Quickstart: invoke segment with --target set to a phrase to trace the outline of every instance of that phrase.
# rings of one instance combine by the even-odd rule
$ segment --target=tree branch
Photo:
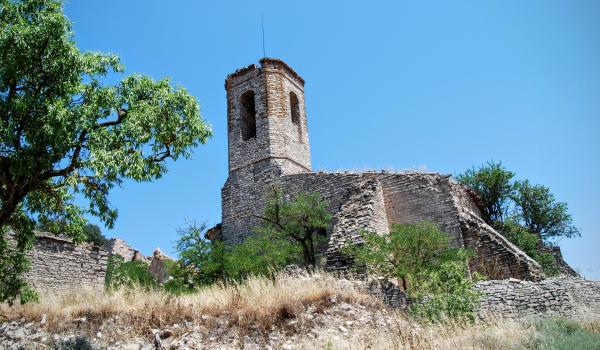
[[[117,120],[109,121],[95,125],[95,126],[91,128],[94,130],[101,128],[118,125],[122,123],[128,111],[122,108],[118,108],[120,109],[117,109]]]
[[[77,146],[75,148],[71,157],[69,165],[61,169],[48,171],[44,172],[41,176],[43,180],[51,178],[60,176],[65,177],[69,175],[79,164],[79,159],[84,142],[87,135],[87,131],[82,131],[79,137]]]
[[[167,150],[159,154],[153,156],[148,159],[152,162],[160,162],[166,159],[167,158],[173,158],[171,153],[171,149],[169,145],[165,145],[166,149]]]

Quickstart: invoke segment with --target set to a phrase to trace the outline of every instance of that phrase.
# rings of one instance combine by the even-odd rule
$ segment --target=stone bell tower
[[[262,58],[259,67],[254,65],[238,70],[226,78],[225,87],[227,92],[228,120],[229,174],[241,169],[269,159],[280,166],[282,174],[290,174],[311,171],[311,166],[304,99],[304,80],[284,62],[278,59]]]
[[[304,80],[284,62],[278,59],[262,58],[259,67],[253,64],[245,68],[240,69],[227,76],[225,83],[227,96],[228,148],[228,159],[229,177],[222,191],[222,236],[225,241],[238,242],[250,233],[250,229],[256,220],[253,214],[258,214],[263,207],[266,188],[281,176],[302,173],[311,172],[311,165],[304,94]]]

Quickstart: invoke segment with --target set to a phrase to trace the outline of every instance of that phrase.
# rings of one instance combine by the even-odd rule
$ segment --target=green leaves
[[[483,217],[486,222],[493,224],[504,220],[510,207],[510,201],[514,188],[511,182],[515,174],[509,171],[499,162],[490,161],[486,165],[482,166],[477,169],[473,168],[468,170],[464,173],[457,176],[458,181],[472,189],[477,193],[483,205],[482,210]]]
[[[515,174],[504,168],[501,163],[487,162],[489,163],[476,170],[472,169],[456,177],[460,182],[474,190],[482,201],[482,213],[485,221],[497,228],[501,228],[508,220],[521,225],[531,232],[540,236],[545,242],[562,237],[570,238],[580,236],[580,232],[572,223],[572,218],[568,211],[567,203],[557,201],[549,188],[541,185],[533,185],[528,180],[518,181],[513,180]]]
[[[488,162],[488,164],[477,169],[471,169],[457,177],[460,182],[474,190],[482,201],[482,213],[486,221],[500,231],[514,244],[539,263],[547,275],[557,275],[560,271],[555,258],[552,254],[544,250],[546,245],[552,245],[554,241],[564,237],[569,238],[580,236],[580,230],[574,226],[566,203],[557,201],[548,187],[531,184],[528,180],[518,181],[512,180],[515,174],[505,169],[501,163]]]
[[[316,268],[318,251],[326,240],[326,230],[329,226],[331,219],[331,214],[327,211],[328,203],[317,193],[300,193],[286,201],[278,188],[273,187],[273,192],[269,198],[263,215],[256,215],[264,222],[254,230],[259,234],[266,235],[281,240],[289,240],[296,243],[302,248],[303,258],[303,263],[306,269]]]
[[[143,75],[121,76],[124,68],[118,57],[112,54],[79,51],[72,37],[71,24],[62,11],[62,1],[51,0],[0,1],[0,228],[12,227],[18,240],[25,236],[31,241],[33,233],[22,225],[30,225],[34,218],[62,222],[62,233],[80,241],[84,239],[85,215],[97,216],[108,228],[113,226],[118,211],[110,205],[109,196],[111,189],[127,180],[148,181],[158,179],[167,172],[167,161],[190,157],[194,148],[205,143],[212,134],[211,127],[201,118],[197,100],[184,88],[172,85],[168,79],[154,80]],[[88,206],[79,206],[73,201],[76,196],[88,199]],[[105,83],[109,78],[123,78],[116,86]],[[14,287],[12,293],[18,293],[19,287]],[[0,243],[7,238],[2,233]]]
[[[353,257],[358,267],[365,266],[370,274],[397,280],[400,288],[404,289],[414,302],[411,307],[412,315],[432,321],[441,321],[447,318],[461,318],[474,319],[473,311],[479,297],[472,289],[473,282],[468,274],[467,263],[472,254],[462,249],[451,248],[449,238],[433,223],[425,221],[414,224],[393,224],[390,233],[381,235],[376,233],[362,232],[363,244],[346,246],[343,251]]]
[[[156,280],[149,270],[147,263],[140,260],[129,261],[125,262],[121,256],[117,255],[113,255],[109,258],[105,280],[105,289],[116,289],[124,287],[132,288],[137,287],[149,290],[155,288],[159,285]]]
[[[571,238],[580,236],[579,230],[572,225],[572,217],[568,212],[567,204],[563,202],[557,202],[553,194],[551,194],[549,188],[544,186],[530,184],[528,180],[515,182],[515,193],[513,197],[516,205],[519,209],[518,217],[529,231],[537,233],[545,240],[553,239],[561,237]]]

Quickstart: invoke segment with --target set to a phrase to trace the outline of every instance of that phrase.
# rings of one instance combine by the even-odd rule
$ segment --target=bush
[[[600,334],[592,333],[586,330],[579,324],[575,322],[559,318],[535,321],[534,325],[536,332],[530,338],[527,348],[532,349],[567,350],[600,350]]]
[[[206,237],[206,225],[191,223],[178,230],[179,238],[175,246],[180,258],[172,274],[173,279],[166,283],[166,288],[173,288],[176,292],[218,282],[239,282],[251,276],[263,276],[273,279],[278,271],[291,264],[302,264],[308,269],[315,268],[321,246],[326,240],[325,231],[331,219],[331,215],[326,211],[327,204],[318,193],[301,193],[286,201],[275,187],[273,193],[269,198],[263,214],[256,216],[262,219],[262,224],[254,229],[254,235],[249,236],[241,243],[227,247],[222,241],[209,241]]]
[[[409,311],[412,315],[419,319],[427,320],[431,322],[443,322],[447,320],[460,320],[475,321],[475,316],[474,309],[478,305],[481,294],[474,290],[472,280],[466,276],[466,256],[464,261],[457,260],[443,263],[429,274],[430,279],[425,284],[408,294],[416,301],[410,305]]]
[[[183,265],[181,260],[178,261],[164,260],[163,261],[170,277],[162,286],[165,291],[175,295],[179,295],[196,292],[196,290],[193,278],[193,274],[190,268]]]
[[[449,237],[431,222],[420,222],[416,224],[393,224],[391,232],[384,235],[368,232],[363,233],[364,244],[350,245],[342,250],[353,257],[358,268],[365,267],[371,274],[397,280],[399,285],[414,302],[411,308],[411,313],[418,318],[434,322],[444,321],[446,319],[461,319],[474,320],[474,309],[480,297],[473,289],[473,279],[469,276],[467,264],[469,258],[472,254],[466,250],[451,248]]]
[[[507,220],[500,228],[507,238],[529,256],[540,264],[545,274],[549,276],[557,276],[560,272],[560,268],[554,255],[543,250],[544,245],[539,235],[529,232],[528,230],[511,220]]]
[[[191,287],[211,284],[226,279],[225,264],[225,246],[223,242],[219,241],[212,242],[205,238],[206,230],[206,224],[197,224],[193,222],[177,230],[180,237],[174,246],[180,257],[177,268],[173,266],[174,272],[170,275],[175,279],[182,279],[181,283],[189,285]]]
[[[121,287],[140,287],[146,289],[152,289],[157,288],[158,284],[155,278],[149,271],[147,264],[140,260],[124,262],[124,259],[118,255],[112,255],[108,261],[107,270],[105,280],[105,289],[115,289]]]
[[[226,251],[225,258],[225,268],[227,277],[231,280],[237,281],[241,281],[250,276],[262,276],[274,279],[277,272],[288,265],[301,262],[302,251],[299,246],[290,240],[282,237],[271,231],[264,231],[253,236],[246,238],[243,242],[232,247]]]

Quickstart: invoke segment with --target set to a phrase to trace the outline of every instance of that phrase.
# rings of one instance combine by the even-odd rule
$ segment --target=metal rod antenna
[[[264,24],[264,15],[265,14],[261,15],[261,19],[262,35],[262,42],[263,54],[263,58],[266,57],[265,48],[265,41]]]

